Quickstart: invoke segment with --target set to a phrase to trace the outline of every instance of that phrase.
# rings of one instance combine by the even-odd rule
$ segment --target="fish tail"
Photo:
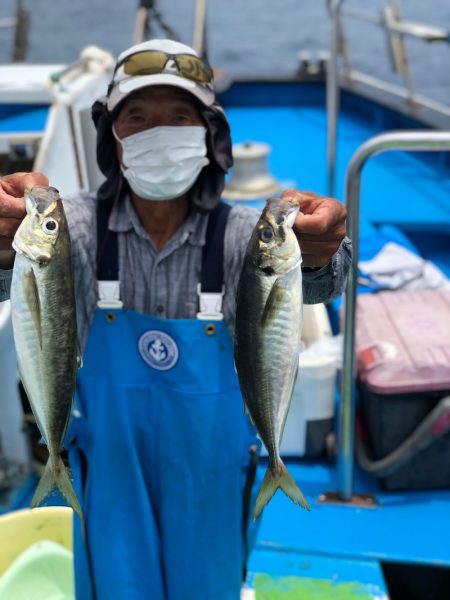
[[[96,600],[95,582],[94,578],[91,553],[89,545],[87,542],[87,530],[81,507],[71,481],[67,470],[60,456],[58,456],[55,461],[50,457],[46,465],[44,473],[40,481],[31,503],[31,508],[39,505],[49,494],[56,485],[68,503],[80,518],[82,538],[86,549],[88,568],[91,585],[92,600]]]
[[[310,511],[310,507],[306,499],[280,458],[278,461],[278,468],[275,468],[269,464],[265,474],[261,488],[257,497],[253,514],[253,520],[256,521],[264,508],[274,495],[278,488],[281,488],[286,495],[296,504],[297,504]]]
[[[61,458],[62,457],[58,457],[55,464],[50,457],[47,463],[45,469],[32,500],[31,505],[32,508],[38,506],[51,492],[56,485],[68,503],[78,515],[84,526],[84,521],[80,505],[66,468]]]

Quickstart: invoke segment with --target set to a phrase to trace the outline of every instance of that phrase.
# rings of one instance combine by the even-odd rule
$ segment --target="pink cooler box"
[[[412,292],[382,292],[358,297],[356,335],[361,415],[368,434],[372,459],[377,460],[388,455],[401,445],[442,398],[450,393],[450,290],[442,291],[427,290]],[[437,439],[430,447],[415,456],[413,461],[381,481],[386,489],[418,489],[450,487],[450,432]]]

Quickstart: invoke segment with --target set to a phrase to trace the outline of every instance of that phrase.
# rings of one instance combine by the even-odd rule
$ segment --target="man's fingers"
[[[0,238],[9,238],[12,240],[20,224],[22,219],[10,218],[4,219],[0,218]]]
[[[8,195],[16,197],[23,197],[26,188],[31,188],[37,185],[45,186],[48,185],[48,179],[42,172],[19,172],[13,174],[4,176],[0,178],[0,189],[4,191]]]
[[[322,231],[320,225],[314,226],[310,228],[308,227],[299,229],[296,223],[294,232],[301,243],[310,242],[316,242],[321,243],[336,240],[342,241],[346,234],[346,228],[344,223],[334,223],[333,226],[328,229]]]
[[[317,235],[330,231],[337,227],[345,229],[346,211],[345,206],[338,202],[325,199],[321,202],[313,199],[309,205],[304,205],[296,219],[295,224],[295,229],[299,232],[309,233]]]
[[[0,252],[10,252],[12,249],[12,238],[4,238],[0,237]]]
[[[280,198],[296,198],[300,201],[302,196],[302,192],[293,188],[287,188],[280,194]]]
[[[336,251],[340,244],[343,238],[334,238],[332,239],[328,239],[325,241],[300,240],[300,246],[303,257],[308,254],[327,254],[331,256]]]
[[[35,186],[48,186],[49,181],[47,177],[43,173],[37,172],[33,172],[28,174],[24,177],[24,188],[31,188]]]
[[[307,214],[299,213],[295,221],[295,228],[298,233],[307,233],[315,235],[323,235],[331,229],[335,223],[335,218],[333,214],[328,211],[325,211],[320,214],[316,213],[312,214]]]
[[[23,198],[18,198],[10,195],[6,193],[0,189],[0,218],[17,218],[21,219],[26,215],[25,202]]]
[[[319,244],[310,244],[305,247],[305,244],[300,244],[302,257],[302,266],[307,267],[321,267],[327,265],[334,254],[338,246],[330,244],[325,245]]]
[[[280,195],[281,198],[290,197],[299,197],[301,201],[301,199],[310,200],[316,198],[321,198],[316,193],[309,191],[301,190],[297,190],[294,188],[286,188]]]
[[[345,234],[345,228],[342,233],[338,235],[328,236],[323,239],[314,238],[309,236],[302,235],[298,237],[303,260],[303,266],[317,267],[318,266],[325,266],[338,249]]]
[[[333,198],[320,196],[313,192],[307,191],[301,191],[290,188],[283,191],[281,197],[297,200],[300,206],[300,211],[295,221],[293,229],[299,241],[303,259],[303,267],[321,267],[327,265],[339,247],[346,234],[346,207],[340,202]]]

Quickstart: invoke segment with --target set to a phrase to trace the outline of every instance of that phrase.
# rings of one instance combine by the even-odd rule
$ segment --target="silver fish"
[[[13,245],[16,252],[11,291],[12,322],[19,374],[31,405],[37,424],[49,451],[49,459],[30,506],[36,506],[57,486],[67,501],[82,519],[81,508],[67,471],[60,455],[70,416],[75,387],[77,369],[82,361],[77,338],[75,304],[71,260],[70,237],[62,203],[57,190],[51,187],[36,187],[26,191],[25,196],[27,214],[15,234]]]
[[[280,458],[279,449],[297,375],[301,345],[302,313],[302,299],[301,254],[298,242],[292,228],[299,209],[298,201],[286,198],[280,199],[273,198],[268,200],[249,242],[238,286],[236,317],[235,346],[235,364],[245,405],[269,454],[269,464],[255,504],[253,519],[257,519],[278,488],[282,489],[292,501],[309,510],[308,503]]]

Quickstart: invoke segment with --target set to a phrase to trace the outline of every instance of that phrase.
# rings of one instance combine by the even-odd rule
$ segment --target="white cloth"
[[[425,260],[404,247],[393,242],[388,242],[372,260],[359,262],[360,277],[358,282],[371,286],[373,281],[377,286],[389,289],[418,290],[423,289],[450,289],[450,281],[440,269],[430,261]]]

